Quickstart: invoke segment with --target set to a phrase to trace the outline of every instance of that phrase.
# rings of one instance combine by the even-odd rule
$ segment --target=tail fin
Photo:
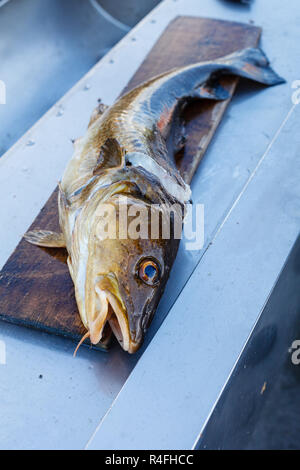
[[[220,62],[227,66],[224,71],[225,73],[236,75],[247,78],[266,85],[275,85],[285,83],[285,80],[275,73],[275,71],[270,67],[268,59],[264,53],[260,48],[247,48],[220,59]]]

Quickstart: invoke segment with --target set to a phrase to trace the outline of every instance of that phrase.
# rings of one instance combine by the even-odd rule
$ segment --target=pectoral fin
[[[63,248],[66,246],[64,237],[62,233],[60,233],[44,230],[33,230],[35,231],[30,231],[25,234],[24,237],[29,243],[40,246],[44,247],[48,247]]]

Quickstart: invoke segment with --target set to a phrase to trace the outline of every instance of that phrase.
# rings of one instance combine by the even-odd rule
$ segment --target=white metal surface
[[[289,80],[286,85],[270,89],[260,89],[244,85],[235,97],[193,182],[193,201],[205,204],[206,222],[205,250],[191,254],[181,248],[166,292],[148,336],[149,340],[172,305],[172,310],[152,342],[143,355],[130,357],[117,349],[108,354],[83,349],[75,362],[71,356],[73,345],[68,341],[1,323],[0,340],[5,341],[7,350],[7,364],[0,367],[0,448],[83,448],[89,441],[89,448],[130,448],[191,447],[195,440],[227,378],[270,290],[294,240],[299,226],[296,175],[299,168],[295,154],[299,142],[295,122],[300,110],[295,109],[286,125],[281,127],[291,107],[291,82],[297,79],[297,42],[300,11],[297,0],[291,0],[288,8],[278,0],[257,1],[251,9],[215,0],[165,0],[107,55],[0,160],[0,197],[5,203],[0,206],[0,265],[4,263],[54,188],[72,152],[70,139],[82,135],[98,96],[109,105],[121,91],[170,20],[179,14],[205,16],[246,22],[252,19],[264,28],[262,45],[279,73]],[[121,388],[138,358],[141,357],[125,386]],[[177,297],[200,260],[199,265],[176,302]]]

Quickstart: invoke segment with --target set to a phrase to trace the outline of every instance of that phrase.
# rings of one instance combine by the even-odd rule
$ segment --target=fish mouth
[[[131,337],[126,310],[116,296],[109,290],[97,286],[95,288],[97,297],[96,304],[96,313],[93,319],[88,322],[89,337],[92,344],[98,344],[103,337],[103,333],[108,324],[123,350],[132,353],[136,352],[140,345],[140,343],[134,341]]]

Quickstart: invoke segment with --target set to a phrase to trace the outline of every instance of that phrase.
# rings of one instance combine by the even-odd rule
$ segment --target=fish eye
[[[139,278],[148,285],[153,285],[157,282],[159,281],[160,275],[160,268],[158,264],[154,260],[150,259],[143,259],[139,266],[138,273]]]

